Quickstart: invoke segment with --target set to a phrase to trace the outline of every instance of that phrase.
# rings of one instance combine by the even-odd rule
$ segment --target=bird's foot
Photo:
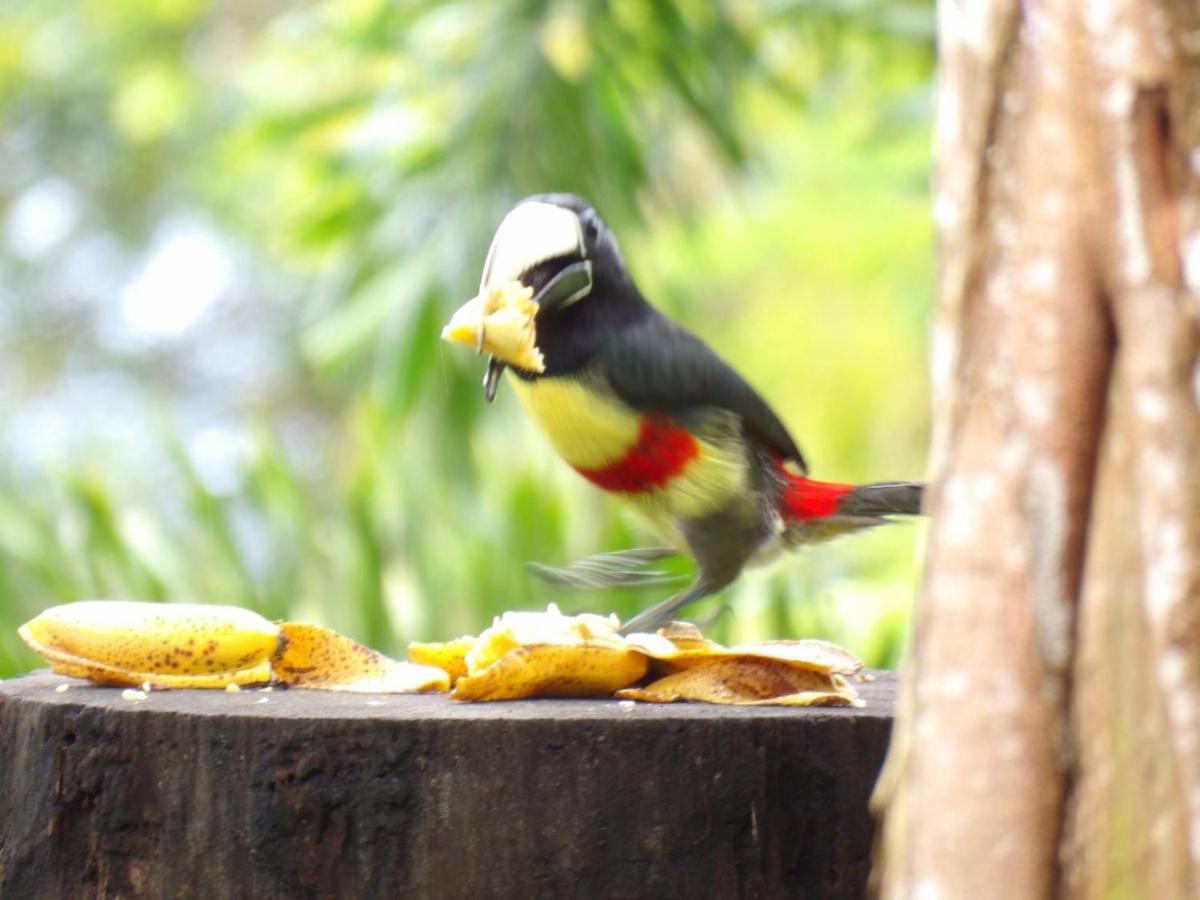
[[[625,635],[636,633],[652,633],[665,626],[675,618],[675,614],[683,607],[700,599],[716,590],[702,581],[693,584],[686,589],[659,603],[641,612],[620,627],[620,634]]]

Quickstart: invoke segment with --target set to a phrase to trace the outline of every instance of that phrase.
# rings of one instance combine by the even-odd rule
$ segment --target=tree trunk
[[[539,700],[467,704],[436,696],[379,696],[311,691],[168,691],[130,702],[118,690],[86,686],[42,672],[0,684],[0,898],[19,900],[82,898],[523,898],[741,897],[859,899],[867,883],[873,832],[867,803],[887,746],[895,681],[888,672],[860,688],[866,707],[833,709],[624,704],[611,700]]]
[[[939,6],[940,58],[935,212],[941,244],[939,313],[934,336],[935,429],[928,567],[892,750],[875,799],[884,815],[876,884],[888,897],[1196,896],[1200,888],[1200,153],[1200,5],[1166,0],[1075,3],[1068,0],[947,0]]]

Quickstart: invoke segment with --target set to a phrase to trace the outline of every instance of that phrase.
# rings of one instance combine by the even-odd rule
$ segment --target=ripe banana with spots
[[[273,623],[253,611],[231,606],[196,604],[162,604],[127,601],[84,601],[50,608],[18,629],[19,635],[34,650],[50,662],[54,672],[103,684],[184,688],[217,688],[263,684],[276,680],[294,686],[326,690],[397,693],[449,690],[449,678],[441,668],[395,661],[332,630],[303,623]]]
[[[147,681],[168,686],[207,687],[264,682],[270,679],[270,659],[280,643],[280,627],[253,611],[231,606],[191,604],[162,604],[127,601],[83,601],[49,608],[17,630],[24,642],[50,662],[54,671],[103,683],[137,685]]]

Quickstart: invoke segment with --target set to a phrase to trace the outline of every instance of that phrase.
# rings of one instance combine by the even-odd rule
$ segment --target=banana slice
[[[619,633],[617,618],[585,614],[567,617],[552,603],[545,612],[509,612],[497,618],[491,627],[480,634],[464,657],[467,674],[456,681],[452,697],[457,700],[507,700],[539,696],[610,696],[614,691],[634,684],[645,675],[649,663],[645,654],[628,646]]]
[[[535,320],[539,305],[532,300],[533,290],[517,281],[506,281],[498,284],[474,297],[457,310],[442,331],[442,338],[448,341],[468,345],[490,353],[503,362],[513,367],[537,373],[546,370],[543,355],[536,345],[536,331]]]

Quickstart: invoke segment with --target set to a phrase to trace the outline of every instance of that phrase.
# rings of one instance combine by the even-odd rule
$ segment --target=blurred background
[[[777,406],[821,479],[876,480],[922,477],[927,436],[926,330],[932,295],[932,231],[928,201],[933,35],[932,5],[872,0],[449,2],[226,0],[7,0],[0,14],[0,676],[41,664],[20,643],[14,628],[46,606],[92,596],[222,602],[329,625],[397,654],[408,641],[479,631],[501,610],[545,606],[631,613],[671,588],[570,595],[527,577],[526,560],[562,565],[585,554],[645,544],[637,524],[552,456],[503,384],[493,408],[482,400],[482,360],[437,339],[442,321],[476,289],[487,243],[505,211],[526,193],[568,189],[590,198],[610,223],[646,296],[707,339]],[[735,610],[712,626],[718,638],[828,636],[882,666],[898,661],[919,569],[921,525],[905,524],[805,551],[693,610],[703,619],[726,600]]]

